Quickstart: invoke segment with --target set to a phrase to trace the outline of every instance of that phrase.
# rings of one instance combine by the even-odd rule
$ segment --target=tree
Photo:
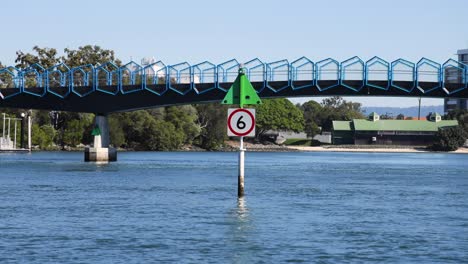
[[[400,115],[399,113],[396,117],[397,120],[405,120],[405,116],[404,115],[400,113]]]
[[[456,119],[461,127],[465,130],[466,133],[468,133],[468,110],[457,109],[452,111],[451,111],[443,118],[446,120],[454,120]]]
[[[62,57],[61,60],[70,67],[74,67],[82,65],[86,65],[88,64],[95,65],[102,64],[106,62],[113,61],[119,66],[122,62],[116,58],[113,50],[104,49],[99,46],[86,45],[82,46],[75,50],[66,48],[64,50],[65,56]]]
[[[209,104],[205,104],[195,105],[198,113],[198,125],[201,129],[199,138],[198,139],[198,144],[203,148],[209,150],[213,150],[217,149],[224,144],[224,140],[226,139],[226,126],[226,115],[228,107],[226,105],[222,105],[218,103],[213,103]]]
[[[393,116],[393,114],[388,112],[387,112],[384,114],[380,115],[380,119],[383,120],[390,120],[394,119]]]
[[[36,63],[40,64],[40,65],[46,69],[55,65],[59,63],[60,59],[57,55],[57,50],[53,48],[41,48],[37,46],[34,46],[33,49],[34,54],[29,53],[25,53],[20,50],[16,52],[17,57],[14,62],[17,63],[16,67],[21,68],[26,68]]]
[[[312,100],[307,102],[300,106],[299,106],[301,110],[302,108],[305,124],[305,131],[308,137],[313,137],[317,134],[320,133],[320,129],[318,125],[320,122],[320,114],[322,111],[322,106],[318,103]]]
[[[150,132],[146,129],[151,121],[154,121],[154,119],[147,111],[143,110],[136,111],[123,113],[118,114],[120,123],[125,134],[126,147],[133,149],[140,150],[145,150],[149,149],[145,146],[145,142],[148,136],[144,132],[148,133]]]
[[[197,111],[194,106],[189,105],[184,106],[176,106],[166,107],[165,112],[164,120],[173,124],[176,130],[182,132],[183,136],[183,144],[191,144],[195,138],[200,135],[201,129],[196,123],[198,117],[197,115]]]
[[[119,118],[121,116],[118,114],[112,114],[108,116],[108,122],[110,138],[110,142],[113,146],[118,148],[124,146],[126,143],[125,137],[125,133],[122,127],[122,124]]]
[[[32,129],[32,136],[31,140],[33,145],[37,145],[42,149],[46,149],[50,147],[52,145],[54,136],[55,134],[55,130],[49,125],[40,126],[37,124],[33,124]]]
[[[434,144],[432,145],[432,149],[438,151],[456,151],[459,147],[463,146],[467,138],[467,135],[463,128],[459,125],[460,126],[439,129],[439,131],[437,132]]]
[[[3,88],[8,88],[12,86],[12,81],[13,79],[11,75],[5,72],[1,73],[0,74],[0,89]],[[4,67],[0,61],[0,69],[3,69]]]
[[[144,129],[144,132],[147,136],[146,145],[149,150],[158,150],[162,151],[175,150],[179,148],[182,144],[184,139],[184,135],[182,131],[178,131],[176,127],[172,123],[160,120],[153,120],[149,124],[149,126]]]
[[[361,104],[354,102],[348,102],[340,97],[336,96],[329,98],[323,99],[321,104],[322,106],[322,110],[319,115],[320,121],[318,124],[322,127],[322,131],[331,131],[332,127],[332,121],[336,120],[340,120],[349,121],[355,119],[360,119],[364,118],[361,109]]]
[[[63,134],[63,141],[66,145],[75,147],[76,146],[81,143],[82,143],[84,131],[86,126],[90,125],[89,124],[86,120],[74,119],[68,122]]]
[[[304,117],[302,112],[292,103],[287,99],[264,99],[263,104],[256,106],[256,125],[257,138],[261,137],[266,131],[271,130],[285,130],[297,132],[300,132],[304,130]]]

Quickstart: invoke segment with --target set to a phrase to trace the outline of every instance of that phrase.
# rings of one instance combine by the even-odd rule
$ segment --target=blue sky
[[[122,1],[118,0],[110,1],[83,0],[77,1],[28,0],[24,1],[5,1],[0,7],[0,19],[2,25],[0,60],[3,64],[13,65],[17,49],[28,53],[34,45],[56,48],[61,51],[66,47],[73,48],[88,44],[95,44],[115,51],[117,56],[124,61],[132,59],[138,61],[144,57],[154,57],[170,64],[186,61],[192,64],[207,60],[217,64],[232,58],[244,61],[257,57],[266,62],[285,58],[291,61],[305,55],[315,61],[330,57],[341,61],[356,55],[366,60],[376,55],[389,60],[400,58],[416,61],[425,56],[441,63],[450,58],[455,58],[456,49],[468,48],[468,0],[395,0],[389,1],[367,0],[357,1],[335,0],[320,1],[294,0],[286,1],[282,0],[256,1],[252,0],[222,1],[201,0],[195,1],[158,1],[144,0]],[[417,99],[391,98],[349,98],[369,106],[417,106]],[[441,99],[423,99],[423,105],[443,104]]]

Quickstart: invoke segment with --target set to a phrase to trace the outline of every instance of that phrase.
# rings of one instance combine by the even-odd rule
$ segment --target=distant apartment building
[[[457,109],[463,109],[468,110],[468,99],[463,99],[445,98],[444,101],[444,111],[446,115],[449,111],[451,111]],[[461,81],[463,77],[468,79],[468,76],[464,76],[460,75],[459,71],[454,71],[453,73],[447,72],[445,81]],[[468,49],[457,50],[458,60],[458,61],[467,65],[468,65]]]

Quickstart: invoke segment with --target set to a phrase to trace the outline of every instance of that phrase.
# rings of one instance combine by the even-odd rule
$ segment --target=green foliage
[[[56,133],[55,132],[54,128],[52,126],[48,125],[39,126],[38,124],[33,124],[32,129],[32,136],[31,140],[33,145],[37,145],[42,149],[47,149],[51,147]]]
[[[455,126],[457,127],[452,127],[440,129],[439,130],[436,135],[435,143],[432,145],[432,149],[438,151],[455,151],[464,144],[467,138],[467,134],[466,133],[461,126]]]
[[[404,115],[400,113],[400,115],[399,113],[396,117],[397,120],[405,120],[405,116]]]
[[[123,113],[119,113],[119,119],[122,127],[125,132],[125,137],[126,147],[137,150],[151,150],[151,148],[147,147],[145,143],[148,137],[148,133],[157,133],[157,131],[151,132],[148,128],[151,122],[154,122],[155,120],[147,111],[142,110],[138,111]]]
[[[311,139],[299,139],[291,138],[289,139],[288,139],[283,143],[284,145],[299,146],[310,146],[311,144]]]
[[[69,121],[65,130],[64,131],[63,138],[63,142],[67,145],[74,147],[81,143],[83,139],[83,132],[88,125],[89,127],[89,122],[85,121],[87,120],[74,119]]]
[[[458,109],[457,110],[451,111],[443,118],[446,120],[457,120],[459,124],[464,130],[468,135],[468,110],[464,110]]]
[[[260,136],[268,130],[287,130],[296,132],[300,132],[304,130],[304,118],[303,114],[300,109],[299,109],[287,99],[264,99],[262,104],[256,106],[256,119],[257,125],[256,129],[257,133],[257,136]]]
[[[33,46],[33,54],[29,53],[25,53],[21,51],[16,52],[17,57],[14,61],[17,63],[16,67],[25,68],[34,64],[38,63],[46,69],[55,65],[59,63],[60,59],[57,55],[57,50],[53,48],[41,48],[37,46]]]
[[[51,123],[51,119],[49,115],[49,111],[39,110],[33,110],[32,118],[33,118],[32,122],[41,125],[39,126],[46,125],[50,125]]]
[[[109,129],[110,143],[115,147],[120,148],[118,147],[123,147],[126,143],[125,137],[125,133],[123,129],[121,121],[119,119],[119,115],[109,115],[108,123]]]
[[[182,140],[184,144],[191,144],[195,138],[200,135],[201,129],[196,123],[198,117],[197,115],[197,111],[194,106],[188,105],[184,106],[180,106],[178,107],[174,106],[165,108],[165,114],[164,121],[172,123],[177,131],[183,131],[183,140]]]
[[[9,73],[5,72],[1,72],[3,73],[0,73],[0,89],[3,88],[9,88],[14,86],[13,82],[13,78],[12,77]],[[0,69],[4,68],[0,61]]]
[[[457,109],[453,111],[451,111],[443,118],[447,120],[452,120],[457,119],[459,126],[455,128],[453,128],[449,131],[438,131],[442,134],[437,134],[438,137],[436,142],[432,148],[442,150],[446,147],[446,149],[454,149],[456,145],[457,148],[463,145],[468,137],[468,110]]]
[[[365,118],[361,110],[361,103],[349,102],[341,98],[336,96],[322,100],[322,110],[319,115],[320,121],[318,124],[322,127],[322,131],[331,131],[332,127],[332,120],[338,120],[349,121],[353,119],[360,119]]]
[[[61,59],[64,63],[70,67],[74,67],[82,65],[92,64],[93,65],[102,64],[109,61],[115,61],[116,65],[121,65],[121,61],[115,58],[114,51],[112,50],[103,49],[99,46],[85,45],[87,46],[81,46],[76,50],[65,48],[64,52],[66,56],[62,57]]]
[[[79,114],[79,119],[82,120],[84,129],[83,130],[82,144],[88,145],[94,142],[94,138],[91,133],[95,126],[94,121],[95,115],[93,114],[86,113],[83,113]]]
[[[390,120],[394,119],[393,114],[388,112],[384,113],[386,114],[381,114],[380,116],[380,120]]]
[[[320,127],[314,122],[313,122],[310,121],[305,123],[305,131],[307,135],[307,136],[311,138],[320,133]]]
[[[313,137],[317,134],[320,133],[320,129],[318,125],[322,122],[320,116],[323,110],[321,105],[313,100],[312,100],[305,103],[301,106],[299,107],[302,109],[304,117],[305,125],[305,131],[308,137]]]
[[[190,128],[194,123],[187,111],[178,109],[168,109],[155,111],[154,109],[150,111],[143,110],[125,113],[118,113],[110,115],[109,123],[111,142],[115,146],[119,147],[123,146],[131,149],[140,150],[175,150],[181,147],[191,136],[185,132],[185,128]],[[149,112],[162,114],[160,115],[153,115]],[[192,130],[188,129],[189,133]]]
[[[185,136],[183,131],[178,130],[172,123],[164,121],[158,120],[152,120],[149,124],[145,129],[144,132],[147,136],[146,145],[149,150],[158,150],[162,151],[175,150],[179,148],[182,144]]]
[[[198,144],[203,148],[209,150],[214,150],[219,148],[223,145],[226,138],[226,131],[227,127],[226,122],[226,117],[228,106],[215,103],[210,104],[195,105],[198,113],[198,125],[201,129],[199,138],[198,139]]]

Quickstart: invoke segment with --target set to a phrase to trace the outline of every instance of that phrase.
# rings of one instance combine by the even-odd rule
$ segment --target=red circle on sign
[[[241,108],[235,110],[229,115],[228,120],[228,127],[231,132],[237,136],[241,137],[247,135],[254,129],[255,125],[255,119],[251,112],[247,110]],[[234,115],[235,114],[239,112],[244,112],[248,114],[252,120],[252,125],[246,132],[242,133],[238,133],[232,128],[231,124],[231,120]]]

